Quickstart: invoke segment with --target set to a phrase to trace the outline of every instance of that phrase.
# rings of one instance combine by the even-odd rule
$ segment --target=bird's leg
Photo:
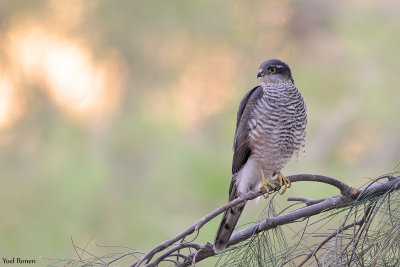
[[[280,184],[280,186],[283,186],[284,184],[284,188],[283,191],[279,194],[283,195],[286,191],[288,187],[289,189],[291,186],[291,182],[288,178],[284,177],[282,173],[280,172],[278,172],[278,175],[276,180],[279,180]]]
[[[270,191],[268,187],[269,185],[272,189],[276,189],[276,186],[273,184],[267,181],[267,179],[266,179],[262,168],[261,165],[259,166],[262,178],[262,183],[259,189],[260,192],[263,188],[265,188],[267,192],[265,197],[265,195],[263,195],[266,200],[269,197]]]

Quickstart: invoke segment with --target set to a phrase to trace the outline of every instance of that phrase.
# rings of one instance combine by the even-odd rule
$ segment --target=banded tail
[[[246,202],[237,205],[225,211],[221,222],[216,235],[214,243],[214,252],[216,253],[220,253],[224,251],[228,244],[228,242],[240,217],[241,214],[246,204]]]

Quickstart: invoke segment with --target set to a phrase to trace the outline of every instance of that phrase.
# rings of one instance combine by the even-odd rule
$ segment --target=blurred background
[[[316,173],[338,178],[353,186],[360,186],[376,176],[398,170],[400,147],[400,15],[400,2],[392,0],[383,2],[371,1],[243,1],[76,1],[41,0],[37,1],[0,1],[0,211],[0,256],[37,259],[40,264],[48,264],[46,260],[38,260],[40,256],[56,259],[77,259],[71,237],[77,246],[83,247],[90,241],[87,250],[98,256],[128,250],[109,246],[121,246],[145,250],[177,234],[195,221],[227,201],[231,174],[232,145],[237,109],[242,96],[258,83],[256,76],[259,64],[268,58],[278,58],[290,64],[296,84],[306,100],[309,114],[306,153],[291,161],[282,173],[288,175],[298,173]],[[338,193],[337,189],[316,183],[296,183],[285,195],[275,198],[283,203],[288,196],[320,197]],[[213,241],[220,217],[203,227],[198,242]],[[261,201],[250,205],[239,223],[255,221],[265,203]]]

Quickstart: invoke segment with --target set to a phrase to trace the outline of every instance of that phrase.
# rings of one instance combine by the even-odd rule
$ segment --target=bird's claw
[[[272,188],[272,189],[276,189],[276,185],[273,184],[267,181],[264,174],[262,167],[260,165],[260,170],[262,178],[262,183],[259,189],[260,193],[264,187],[265,188],[267,192],[267,193],[262,196],[266,199],[268,198],[270,193],[270,188],[269,190],[268,186]]]
[[[283,185],[284,187],[284,188],[280,194],[282,195],[286,192],[287,188],[290,188],[291,186],[291,182],[288,178],[284,177],[282,173],[280,172],[279,172],[276,180],[279,180],[281,188]]]
[[[263,181],[259,189],[260,193],[264,187],[265,188],[267,192],[267,193],[262,196],[266,199],[269,197],[270,191],[269,187],[273,188],[271,189],[276,189],[276,185],[273,184],[266,181],[265,180],[265,184],[264,181]]]

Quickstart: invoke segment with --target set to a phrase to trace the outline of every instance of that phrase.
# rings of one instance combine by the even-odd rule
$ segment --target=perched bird
[[[257,76],[261,84],[246,93],[240,103],[237,118],[236,129],[233,146],[232,178],[229,191],[229,202],[250,191],[264,188],[267,190],[266,199],[270,193],[269,185],[272,189],[276,189],[275,185],[271,183],[271,179],[276,175],[280,182],[280,187],[284,186],[282,195],[291,184],[290,180],[284,177],[280,172],[293,155],[304,149],[306,132],[307,116],[304,99],[294,83],[289,66],[285,63],[276,59],[270,59],[260,65]],[[225,211],[214,241],[214,252],[219,253],[224,251],[246,203],[245,202]]]

